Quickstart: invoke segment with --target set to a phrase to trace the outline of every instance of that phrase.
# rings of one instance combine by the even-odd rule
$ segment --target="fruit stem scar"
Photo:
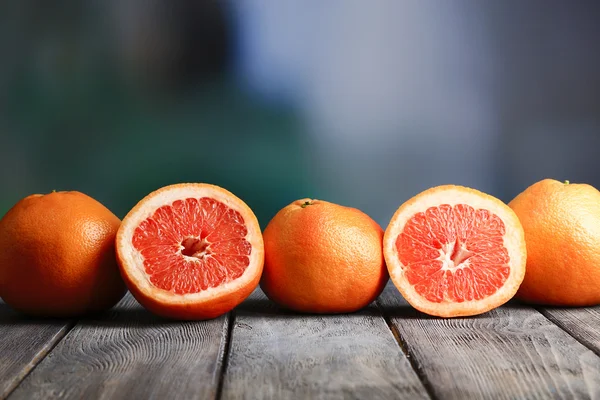
[[[565,185],[569,185],[570,183],[570,181],[569,180],[565,180],[564,183]]]
[[[301,206],[301,208],[305,208],[310,205],[312,205],[312,202],[310,201],[305,201]]]

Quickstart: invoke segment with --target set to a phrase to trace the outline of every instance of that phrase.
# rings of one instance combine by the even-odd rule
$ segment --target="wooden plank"
[[[509,304],[480,316],[468,318],[445,319],[429,317],[411,308],[390,283],[378,300],[400,337],[420,374],[434,397],[446,399],[497,399],[600,398],[600,358],[533,308],[516,304]]]
[[[559,307],[554,308],[538,308],[538,310],[548,318],[597,354],[600,355],[600,306],[594,307],[568,308]]]
[[[0,399],[5,399],[8,395],[48,352],[68,331],[73,323],[66,320],[33,319],[16,313],[0,300]]]
[[[12,394],[11,399],[146,399],[211,398],[215,397],[220,377],[224,350],[228,334],[228,317],[224,316],[214,320],[194,322],[170,321],[156,317],[145,310],[128,294],[116,307],[104,317],[82,320],[69,333],[23,382]]]
[[[237,308],[230,346],[230,352],[223,383],[223,399],[291,399],[352,398],[375,399],[383,398],[408,399],[428,398],[426,391],[401,350],[375,304],[358,313],[343,315],[304,315],[283,311],[269,301],[258,288],[244,303]]]

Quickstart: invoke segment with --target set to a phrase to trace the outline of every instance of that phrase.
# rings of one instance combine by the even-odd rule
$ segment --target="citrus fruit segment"
[[[117,254],[123,276],[131,292],[141,304],[153,312],[166,317],[182,319],[200,319],[213,318],[231,310],[248,296],[257,285],[263,268],[264,253],[262,237],[258,221],[249,207],[232,193],[213,185],[197,183],[171,185],[151,193],[137,204],[124,219],[117,236]]]
[[[427,190],[404,203],[393,216],[384,236],[384,254],[392,281],[409,303],[419,310],[431,315],[446,317],[476,315],[490,310],[504,303],[514,296],[523,279],[525,271],[526,253],[523,229],[517,217],[508,206],[496,198],[469,188],[447,185]]]

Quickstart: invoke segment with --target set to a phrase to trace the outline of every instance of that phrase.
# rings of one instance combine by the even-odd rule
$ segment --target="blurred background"
[[[507,201],[534,182],[546,177],[600,185],[600,1],[505,0],[500,2],[391,0],[363,1],[344,0],[320,1],[96,0],[11,0],[0,2],[0,216],[25,195],[56,190],[80,190],[99,200],[121,217],[142,197],[163,185],[180,182],[209,182],[225,187],[244,199],[255,211],[263,228],[278,210],[299,197],[318,198],[362,209],[385,227],[397,206],[417,193],[434,185],[453,183],[475,187]]]

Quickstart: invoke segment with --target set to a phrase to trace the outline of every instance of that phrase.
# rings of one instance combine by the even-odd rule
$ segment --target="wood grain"
[[[539,308],[538,310],[550,320],[562,328],[597,354],[600,355],[600,306],[594,307],[570,308]]]
[[[230,353],[223,383],[223,399],[293,399],[351,398],[374,399],[413,399],[428,398],[427,393],[398,345],[376,306],[373,305],[358,313],[342,315],[303,315],[279,310],[258,288],[237,310],[232,334]]]
[[[600,358],[534,309],[516,304],[509,304],[480,316],[467,318],[443,319],[426,316],[409,307],[394,287],[389,285],[378,300],[403,342],[414,364],[435,397],[442,399],[545,399],[556,398],[573,399],[600,398]]]
[[[66,320],[36,319],[30,318],[12,311],[7,305],[0,300],[0,399],[4,399],[22,380],[67,332],[72,326],[72,321]]]
[[[11,399],[146,399],[213,398],[216,393],[222,365],[222,358],[228,334],[228,320],[226,315],[211,321],[190,322],[170,321],[153,316],[143,308],[128,294],[114,309],[102,318],[81,320],[11,395]]]

